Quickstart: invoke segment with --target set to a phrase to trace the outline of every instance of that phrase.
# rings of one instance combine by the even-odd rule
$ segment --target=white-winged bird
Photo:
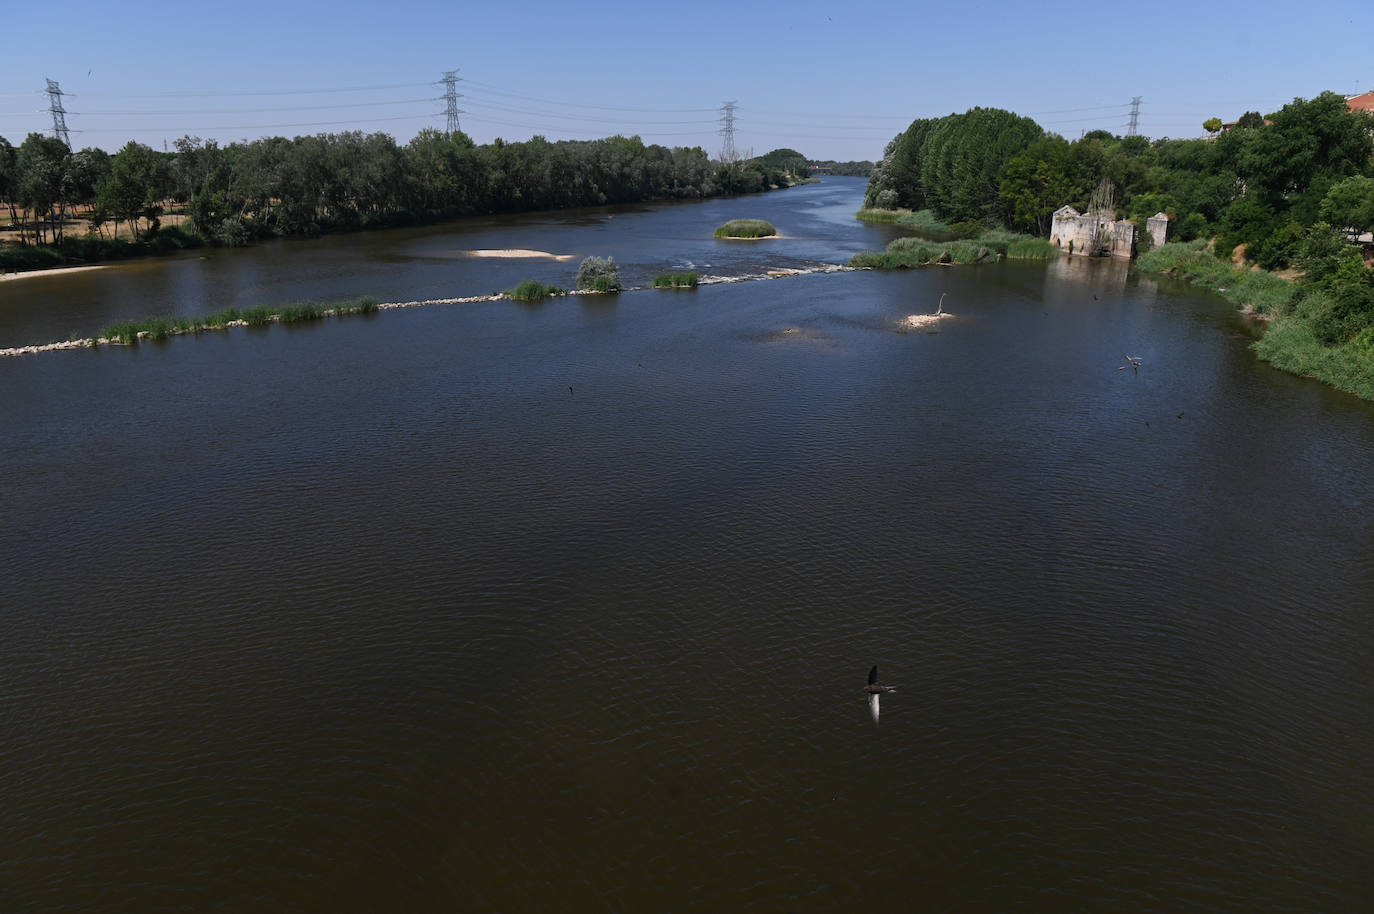
[[[871,715],[875,723],[879,722],[880,710],[880,694],[896,691],[895,687],[889,686],[878,681],[878,667],[874,664],[868,675],[868,680],[865,690],[868,695],[868,701]]]

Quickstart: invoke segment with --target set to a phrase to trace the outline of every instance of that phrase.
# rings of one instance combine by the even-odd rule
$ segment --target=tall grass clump
[[[239,320],[239,311],[235,308],[228,308],[208,315],[201,320],[202,324],[209,329],[225,329],[229,324]]]
[[[117,340],[122,343],[128,345],[137,342],[140,329],[139,322],[131,321],[122,321],[107,327],[99,331],[98,338]]]
[[[582,261],[577,272],[576,283],[579,290],[607,293],[620,291],[622,287],[618,268],[612,257],[589,256]]]
[[[542,300],[547,297],[565,295],[567,291],[536,280],[525,280],[504,292],[505,297],[522,302],[533,302]]]
[[[1008,259],[1035,260],[1048,260],[1056,258],[1059,253],[1059,249],[1049,241],[1045,239],[1028,237],[1015,240],[1008,243],[1005,255]]]
[[[264,326],[273,321],[278,314],[277,310],[264,305],[259,305],[242,310],[238,318],[250,326]]]
[[[736,219],[723,224],[715,230],[714,237],[718,238],[747,239],[767,237],[776,235],[776,228],[770,223],[764,220],[752,219]]]
[[[698,274],[694,271],[686,272],[672,272],[661,274],[654,279],[652,284],[653,288],[697,288],[699,280]]]

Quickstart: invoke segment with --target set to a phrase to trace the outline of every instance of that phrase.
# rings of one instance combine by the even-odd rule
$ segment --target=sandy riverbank
[[[0,273],[0,281],[8,281],[25,278],[82,272],[107,268],[105,264],[84,266],[65,267],[5,273]]]
[[[525,249],[483,249],[465,251],[464,253],[470,256],[484,258],[517,259],[549,259],[562,262],[571,260],[576,256],[571,254],[554,254],[547,252]]]

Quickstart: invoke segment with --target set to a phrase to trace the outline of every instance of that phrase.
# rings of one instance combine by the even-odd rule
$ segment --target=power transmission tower
[[[457,84],[462,78],[457,76],[458,70],[444,71],[444,75],[441,81],[445,87],[445,93],[443,97],[446,102],[446,133],[453,134],[459,132],[459,115],[465,113],[458,108],[458,99],[462,96],[456,91]]]
[[[729,101],[724,103],[721,109],[722,114],[720,120],[722,126],[719,132],[724,138],[721,156],[721,161],[726,164],[733,164],[738,158],[734,143],[734,129],[735,117],[734,112],[737,106],[737,101]]]
[[[62,104],[63,93],[58,82],[47,78],[47,93],[50,99],[50,109],[53,119],[53,128],[55,138],[62,140],[70,150],[71,143],[67,126],[65,120],[65,110]]]
[[[1138,132],[1138,115],[1142,97],[1137,96],[1132,98],[1130,118],[1127,132],[1127,136],[1136,136]]]

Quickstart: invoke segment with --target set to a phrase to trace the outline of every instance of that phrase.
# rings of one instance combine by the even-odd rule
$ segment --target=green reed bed
[[[290,303],[276,306],[260,305],[245,309],[226,309],[199,317],[168,317],[158,316],[136,321],[124,321],[108,326],[99,332],[97,339],[116,340],[127,345],[136,343],[141,340],[160,341],[171,335],[224,329],[241,323],[251,326],[265,326],[272,323],[296,323],[321,319],[332,316],[373,313],[379,309],[376,299],[368,295],[352,301],[332,303],[318,302]]]
[[[1008,259],[1031,260],[1053,260],[1059,255],[1059,249],[1048,240],[1039,238],[1024,237],[1008,242],[1005,255]]]
[[[1001,254],[993,247],[978,241],[957,241],[939,242],[913,237],[893,239],[884,252],[862,252],[853,256],[849,265],[859,268],[894,269],[916,268],[940,263],[971,264],[1000,259]]]
[[[950,230],[950,226],[938,218],[932,210],[927,209],[916,211],[875,208],[863,208],[856,213],[856,218],[863,221],[882,224],[893,224],[923,230],[938,232],[946,232]]]
[[[540,301],[549,297],[567,295],[566,290],[535,280],[526,280],[503,292],[504,296],[517,301],[528,302]]]
[[[752,219],[736,219],[723,224],[715,230],[714,237],[719,238],[746,239],[761,238],[777,235],[776,228],[770,223],[764,220]]]
[[[938,241],[919,237],[906,237],[894,239],[883,252],[862,252],[851,258],[850,265],[857,268],[892,269],[916,268],[936,264],[972,264],[994,262],[1004,259],[1048,259],[1057,256],[1057,249],[1045,240],[999,229],[985,231],[977,238]]]
[[[653,288],[697,288],[699,281],[699,276],[694,270],[685,272],[672,272],[661,274],[654,279],[652,284]]]

